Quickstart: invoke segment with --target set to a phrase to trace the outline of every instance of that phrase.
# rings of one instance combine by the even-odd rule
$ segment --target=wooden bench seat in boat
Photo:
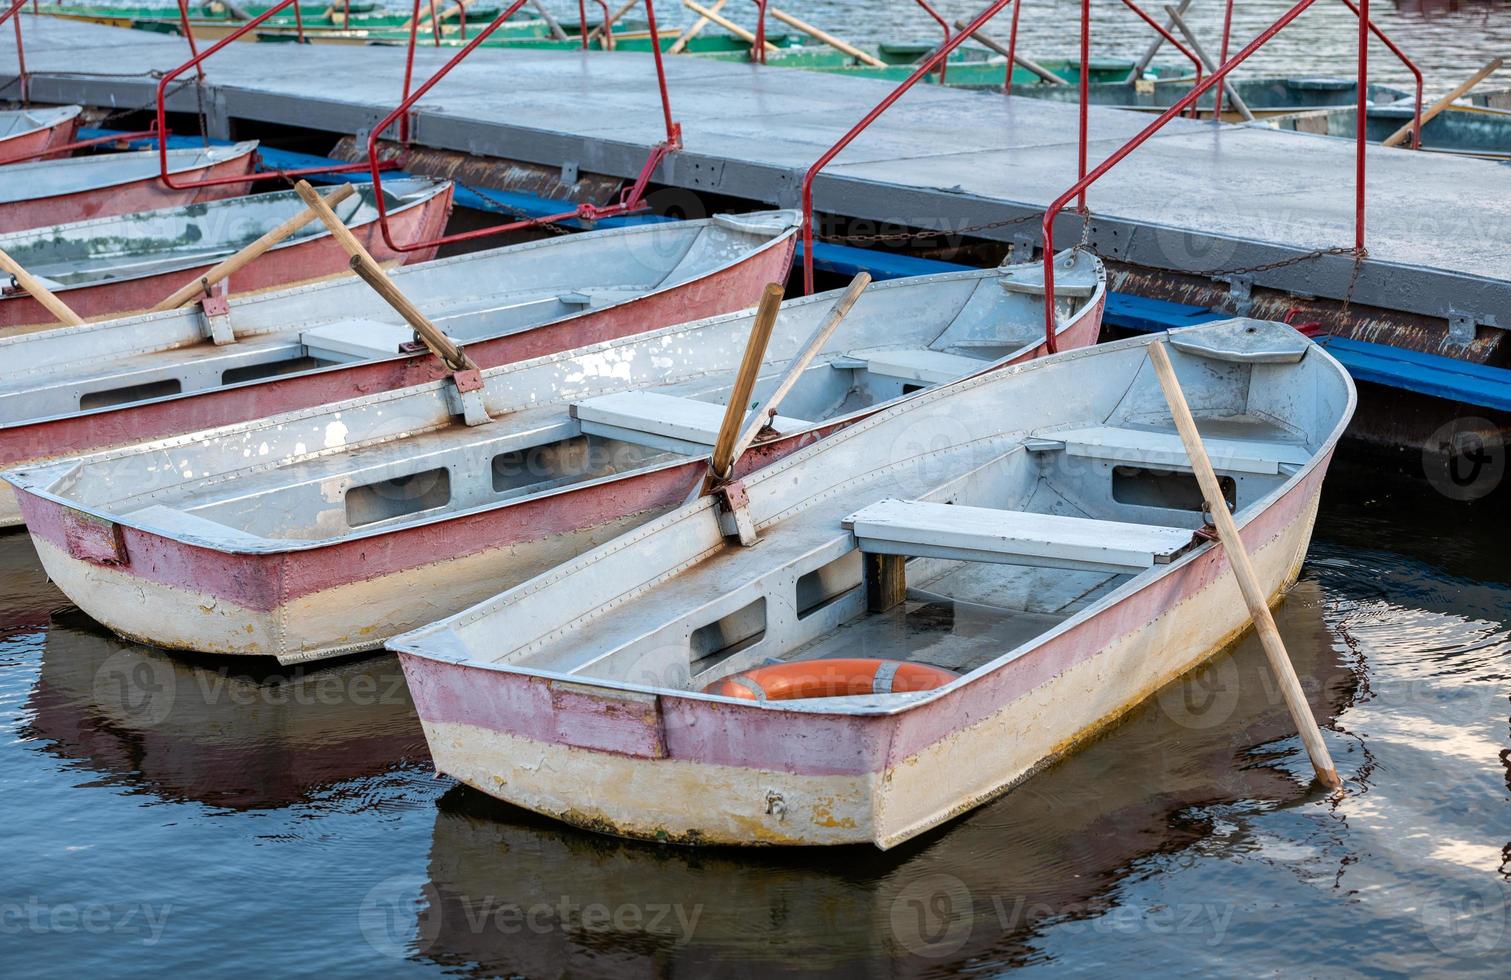
[[[981,370],[989,365],[986,360],[924,348],[862,350],[849,352],[832,363],[835,368],[863,368],[872,374],[891,378],[912,384],[935,385],[944,384]]]
[[[648,445],[670,451],[703,454],[715,444],[725,409],[722,404],[644,391],[625,391],[587,399],[571,405],[571,414],[580,422],[582,433]],[[813,426],[809,421],[778,415],[771,424],[779,432],[788,434]]]
[[[299,339],[311,356],[323,360],[346,362],[394,356],[400,352],[401,346],[414,340],[414,331],[406,324],[358,318],[331,322],[302,332]]]
[[[853,531],[863,553],[984,562],[1040,565],[1061,568],[1134,573],[1171,560],[1194,543],[1191,529],[909,500],[884,499],[849,515],[843,523]]]
[[[1177,433],[1107,426],[1039,432],[1026,446],[1031,451],[1064,451],[1067,455],[1149,467],[1190,470],[1189,459]],[[1207,437],[1202,440],[1214,467],[1220,471],[1265,475],[1288,474],[1310,461],[1311,454],[1303,444],[1267,439]]]

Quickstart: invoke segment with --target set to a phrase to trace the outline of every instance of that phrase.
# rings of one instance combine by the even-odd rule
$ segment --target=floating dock
[[[1177,119],[1091,188],[1089,228],[1072,212],[1062,215],[1054,230],[1059,247],[1084,239],[1110,263],[1113,288],[1155,300],[1321,325],[1335,336],[1495,371],[1511,364],[1511,165],[1371,146],[1368,156],[1368,258],[1311,252],[1353,245],[1353,142],[1324,137]],[[818,210],[862,222],[930,229],[1033,247],[1044,207],[1076,179],[1076,107],[929,85],[917,87],[847,148],[814,183]],[[664,130],[650,54],[481,49],[454,70],[414,111],[411,138],[425,146],[627,178],[636,174]],[[674,114],[683,127],[684,149],[667,157],[653,175],[659,184],[781,206],[796,206],[804,170],[894,87],[888,82],[687,57],[665,59]],[[233,44],[206,62],[206,81],[174,80],[169,111],[204,115],[212,137],[233,138],[241,122],[362,135],[400,100],[404,48]],[[24,26],[33,100],[132,109],[151,108],[159,75],[188,59],[182,38],[30,16]],[[1092,163],[1117,149],[1153,117],[1096,107],[1090,113]],[[420,48],[415,79],[423,80],[455,52]],[[1423,436],[1441,420],[1428,417],[1388,437],[1393,444]],[[0,82],[16,92],[14,50],[0,52]],[[1493,409],[1482,400],[1466,393],[1463,405]]]

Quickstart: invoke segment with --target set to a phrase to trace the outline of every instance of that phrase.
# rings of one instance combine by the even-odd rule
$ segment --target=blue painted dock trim
[[[1484,408],[1511,412],[1511,370],[1460,361],[1451,358],[1346,338],[1323,337],[1318,340],[1358,380]],[[814,244],[815,268],[848,276],[865,269],[877,280],[964,270],[971,266],[831,243]],[[1194,325],[1226,317],[1203,307],[1110,292],[1105,314],[1107,324],[1134,331],[1151,332]],[[500,213],[516,212],[535,217],[561,212],[564,202],[522,193],[486,190],[486,198],[474,189],[458,185],[455,202],[466,207]],[[258,150],[266,166],[278,169],[305,169],[339,162],[322,157],[264,147]],[[597,226],[606,227],[672,219],[654,214],[601,219]],[[326,176],[322,182],[362,182],[365,178],[361,172]],[[170,148],[203,146],[198,137],[169,137]],[[110,135],[110,129],[81,129],[79,139]],[[137,140],[132,145],[143,149],[155,145],[154,140]],[[803,254],[801,243],[796,254],[800,263]]]

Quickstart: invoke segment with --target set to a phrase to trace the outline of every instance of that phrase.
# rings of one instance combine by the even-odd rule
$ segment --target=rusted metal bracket
[[[1466,347],[1472,344],[1476,338],[1478,324],[1477,319],[1471,314],[1449,309],[1447,320],[1448,344],[1455,346],[1462,346]]]
[[[227,295],[223,291],[209,293],[201,298],[199,303],[202,317],[208,334],[214,345],[219,346],[234,344],[237,340],[231,320],[231,311]]]
[[[745,487],[740,480],[716,486],[712,492],[718,501],[720,529],[726,538],[737,538],[742,546],[750,547],[757,543],[758,538],[752,517],[749,512],[749,500]]]
[[[453,414],[462,416],[466,425],[473,426],[489,423],[493,420],[487,409],[484,397],[485,385],[481,373],[476,367],[453,371],[451,378],[455,397],[451,398]]]
[[[1253,301],[1252,290],[1255,282],[1251,275],[1236,274],[1234,275],[1217,277],[1218,281],[1227,282],[1229,286],[1228,297],[1235,316],[1248,316],[1253,308]]]

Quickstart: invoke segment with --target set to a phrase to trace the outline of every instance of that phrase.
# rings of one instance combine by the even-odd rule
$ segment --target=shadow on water
[[[319,788],[409,764],[429,764],[424,739],[398,664],[391,656],[351,660],[313,670],[279,668],[270,661],[254,666],[184,659],[122,640],[71,607],[50,617],[37,680],[26,702],[33,716],[22,736],[37,739],[52,753],[103,774],[107,782],[147,791],[164,801],[191,801],[232,810],[283,807],[303,801]]]
[[[693,850],[620,841],[571,830],[460,787],[439,800],[412,954],[449,967],[469,966],[480,973],[544,974],[566,969],[647,977],[717,967],[748,973],[854,970],[876,975],[953,972],[981,960],[999,966],[1028,963],[1042,956],[1031,941],[1044,925],[1102,915],[1116,905],[1117,886],[1149,855],[1179,852],[1210,836],[1209,822],[1191,811],[1241,801],[1282,808],[1319,799],[1295,774],[1295,753],[1274,746],[1293,732],[1256,642],[1249,640],[1136,711],[1111,733],[992,804],[891,853],[862,847],[839,850]],[[1320,589],[1304,581],[1277,612],[1319,717],[1333,718],[1353,701],[1358,678],[1337,652],[1322,619]]]

